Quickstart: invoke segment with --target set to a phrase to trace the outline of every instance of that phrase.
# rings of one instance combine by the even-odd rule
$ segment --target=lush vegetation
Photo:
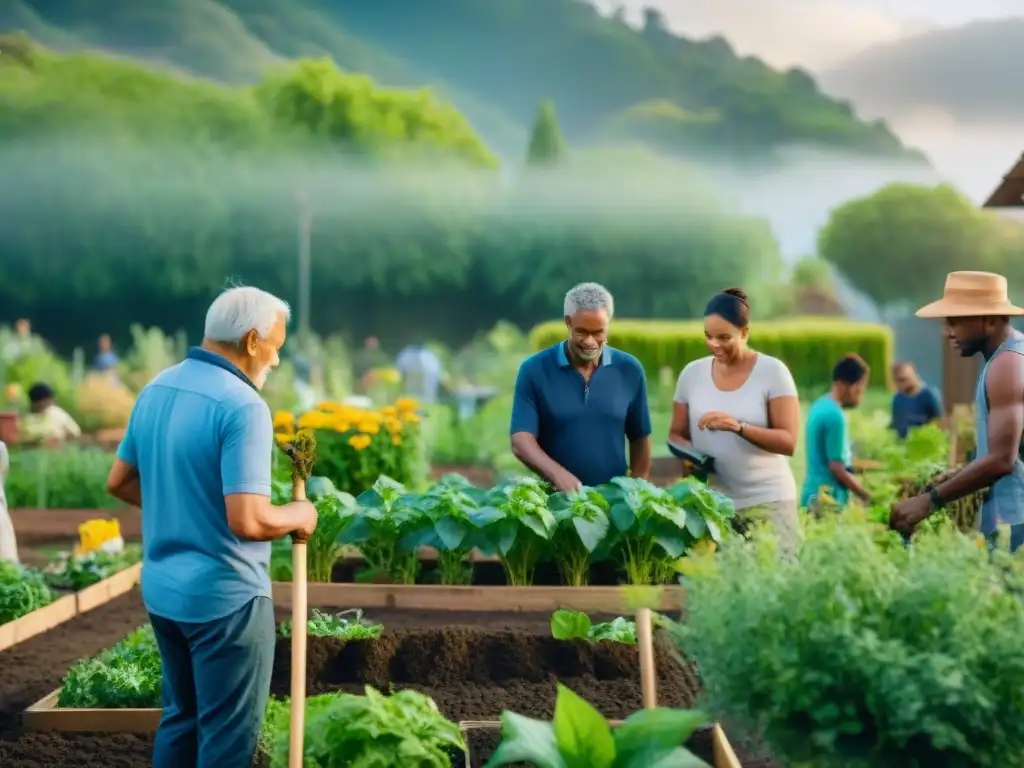
[[[657,11],[647,10],[644,26],[636,30],[617,16],[606,17],[581,0],[562,0],[524,5],[513,0],[448,0],[425,7],[409,0],[380,7],[352,1],[303,0],[283,6],[262,0],[153,0],[143,14],[115,4],[54,6],[37,0],[18,0],[0,21],[0,29],[23,29],[44,42],[64,48],[100,47],[159,60],[225,82],[249,82],[262,76],[267,68],[300,56],[329,56],[347,70],[364,72],[389,85],[407,87],[433,83],[458,104],[491,139],[505,147],[520,140],[527,121],[539,102],[548,96],[560,105],[572,140],[643,139],[673,151],[713,150],[758,152],[789,143],[813,144],[884,155],[913,157],[883,124],[859,122],[850,105],[824,96],[808,73],[799,69],[777,72],[755,58],[740,58],[722,37],[697,42],[672,35]]]
[[[909,549],[891,532],[893,546],[878,547],[876,532],[849,516],[805,524],[805,539],[792,559],[775,557],[776,542],[767,534],[744,546],[725,546],[713,560],[707,559],[686,578],[687,616],[678,630],[685,653],[697,663],[713,712],[726,713],[765,738],[783,764],[817,766],[917,766],[940,765],[1021,766],[1024,725],[1005,714],[1018,706],[1024,679],[1024,666],[1013,661],[1024,627],[1024,569],[998,553],[995,568],[982,541],[950,531],[918,536]]]
[[[162,685],[162,669],[159,651],[151,625],[147,624],[112,647],[91,658],[80,661],[68,669],[61,688],[58,706],[68,708],[143,708],[160,706]]]
[[[908,304],[912,310],[941,296],[945,275],[951,271],[968,269],[993,271],[1007,276],[1011,289],[1019,298],[1024,272],[1024,226],[1020,221],[977,208],[970,200],[948,186],[927,187],[905,184],[892,184],[871,195],[851,201],[837,208],[819,234],[818,249],[820,256],[841,272],[851,283],[885,308],[899,308]]]
[[[799,388],[819,391],[831,381],[832,368],[844,354],[858,353],[884,383],[894,356],[892,330],[887,326],[825,318],[803,318],[794,320],[754,323],[751,328],[751,344],[761,352],[778,357],[786,362]],[[632,320],[615,320],[612,345],[636,356],[652,378],[659,376],[666,366],[675,377],[688,362],[709,355],[701,321],[667,322]],[[560,321],[553,321],[534,328],[530,336],[535,348],[541,349],[566,339],[565,324]]]
[[[468,559],[474,550],[498,556],[510,585],[531,585],[538,563],[554,561],[568,586],[585,585],[592,564],[608,561],[616,563],[629,585],[663,584],[674,575],[677,560],[700,542],[717,542],[727,535],[733,506],[725,497],[692,480],[681,481],[670,489],[660,489],[641,479],[617,478],[607,485],[573,494],[550,493],[547,485],[533,478],[513,478],[490,489],[475,488],[459,475],[449,475],[423,493],[414,493],[385,475],[355,500],[345,493],[329,494],[335,501],[329,505],[317,501],[320,516],[314,541],[323,529],[324,550],[331,553],[310,570],[309,579],[327,581],[344,544],[358,548],[366,561],[369,574],[395,583],[414,584],[422,577],[419,549],[428,545],[439,551],[438,576],[442,584],[469,584],[472,574]],[[275,578],[285,577],[286,570],[275,570]],[[277,544],[281,557],[289,544]],[[311,542],[310,551],[322,549]]]
[[[51,603],[53,596],[42,574],[4,560],[0,560],[0,624],[13,621]]]
[[[673,766],[679,768],[707,768],[706,764],[683,746],[697,728],[708,723],[707,718],[702,712],[656,708],[641,710],[613,730],[601,712],[559,682],[553,721],[543,722],[507,711],[501,715],[502,741],[484,768],[526,764],[554,768],[577,766],[592,768],[650,768],[654,766]]]
[[[354,609],[336,614],[329,614],[313,608],[310,617],[307,621],[307,635],[318,637],[330,637],[349,641],[373,639],[379,637],[384,628],[382,624],[369,622],[364,620],[360,609]],[[284,637],[291,637],[292,620],[281,621],[278,632]]]
[[[402,690],[386,695],[367,685],[364,696],[349,694],[325,694],[306,698],[304,764],[319,766],[384,766],[393,764],[396,756],[419,768],[448,768],[456,755],[464,753],[466,746],[458,725],[444,718],[431,698],[415,690]],[[269,757],[271,768],[285,768],[288,764],[290,705],[287,699],[269,701],[260,735],[261,751]]]
[[[553,614],[551,620],[551,634],[557,640],[583,639],[591,641],[610,641],[634,645],[637,643],[636,626],[635,622],[619,616],[611,621],[594,623],[587,614],[579,611],[560,609]]]
[[[64,558],[60,558],[46,568],[46,580],[51,587],[62,590],[77,591],[97,583],[141,561],[142,557],[141,546],[137,544],[127,544],[119,551],[110,552],[98,549],[82,553],[74,553]]]

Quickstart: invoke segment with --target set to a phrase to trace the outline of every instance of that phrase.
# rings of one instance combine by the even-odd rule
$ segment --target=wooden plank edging
[[[552,612],[561,608],[589,612],[613,613],[633,612],[639,599],[655,611],[675,611],[683,608],[684,592],[682,587],[674,585],[658,587],[549,587],[400,585],[320,583],[308,582],[307,598],[309,607],[390,608],[441,611],[518,612]],[[271,588],[276,608],[286,609],[291,606],[291,582],[274,582]]]
[[[45,632],[75,617],[78,612],[76,594],[69,594],[58,599],[45,606],[7,623],[0,625],[0,651],[13,647],[19,643]]]
[[[714,768],[742,768],[723,730],[719,724],[712,724],[712,741]],[[462,721],[458,725],[466,742],[467,764],[471,763],[472,756],[469,750],[469,730],[501,730],[501,721]],[[609,726],[616,727],[622,725],[624,721],[620,720],[609,720]]]
[[[87,708],[60,708],[57,704],[61,689],[57,688],[21,713],[20,718],[22,729],[32,731],[92,732],[155,733],[162,714],[162,709],[154,708],[95,709]]]
[[[48,605],[10,622],[0,625],[0,652],[32,637],[39,635],[75,617],[107,603],[131,590],[139,582],[141,574],[141,563],[137,563],[107,578],[76,593],[61,597]]]

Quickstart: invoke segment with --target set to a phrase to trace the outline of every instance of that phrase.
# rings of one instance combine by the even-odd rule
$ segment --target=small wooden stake
[[[640,670],[643,704],[644,708],[649,709],[657,707],[656,675],[653,642],[653,626],[651,610],[647,608],[638,608],[636,615],[636,626],[640,665]]]

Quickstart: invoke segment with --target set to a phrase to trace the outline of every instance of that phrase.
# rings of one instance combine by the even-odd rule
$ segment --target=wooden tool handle
[[[305,542],[294,542],[292,550],[292,624],[291,657],[291,706],[289,768],[303,768],[304,723],[306,692],[307,600],[307,552]]]
[[[648,709],[657,707],[656,675],[653,642],[653,626],[651,610],[647,608],[638,608],[636,615],[636,623],[637,641],[639,650],[640,670],[643,706]]]
[[[303,768],[304,740],[304,723],[306,692],[307,622],[307,549],[304,539],[295,538],[292,547],[292,620],[290,730],[289,768]],[[305,479],[295,475],[293,479],[292,501],[306,501]]]

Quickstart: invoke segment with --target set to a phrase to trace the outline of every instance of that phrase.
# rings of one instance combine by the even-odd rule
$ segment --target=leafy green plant
[[[142,557],[141,545],[128,544],[119,552],[108,552],[101,550],[96,550],[80,555],[71,555],[64,560],[55,563],[46,571],[46,581],[54,588],[77,591],[97,583],[141,561]]]
[[[563,580],[568,586],[582,586],[586,584],[592,556],[605,541],[610,527],[609,513],[610,505],[600,492],[592,488],[585,487],[573,493],[554,493],[548,501],[556,521],[552,551]]]
[[[438,552],[438,564],[442,584],[459,585],[471,584],[472,578],[472,567],[468,560],[478,539],[478,532],[470,518],[470,513],[479,508],[479,499],[482,494],[460,475],[448,474],[426,493],[413,497],[409,503],[417,510],[420,527],[406,535],[400,544],[405,548],[414,551],[423,546],[433,546]]]
[[[443,717],[432,699],[417,691],[401,690],[388,696],[367,685],[364,696],[349,694],[327,694],[306,698],[304,764],[310,766],[350,766],[354,768],[369,768],[399,765],[421,768],[451,768],[453,754],[464,753],[466,747],[458,726]],[[286,768],[288,761],[290,710],[288,700],[271,700],[268,705],[260,735],[261,750],[269,756],[270,768]]]
[[[357,507],[347,521],[337,540],[339,544],[356,544],[364,556],[370,569],[388,575],[395,584],[414,584],[420,568],[417,550],[404,548],[401,543],[408,533],[420,529],[421,512],[406,497],[406,487],[382,474],[372,488],[360,494],[356,501]]]
[[[942,765],[1021,766],[1024,721],[1004,714],[1019,707],[1024,683],[1024,664],[1017,662],[1024,625],[1020,570],[992,564],[985,549],[969,538],[951,531],[924,536],[911,547],[878,548],[872,526],[833,519],[807,522],[804,539],[792,559],[777,558],[777,541],[765,531],[750,542],[732,542],[687,577],[687,616],[675,631],[684,652],[698,664],[706,693],[714,706],[764,736],[782,764],[827,768],[887,768]]]
[[[733,513],[729,500],[695,480],[685,480],[668,490],[662,489],[641,478],[619,477],[599,489],[610,505],[610,516],[619,536],[617,551],[630,584],[662,584],[674,574],[676,561],[699,540],[709,538],[717,543],[721,541],[726,522]]]
[[[311,616],[307,621],[307,632],[308,636],[329,637],[352,641],[374,639],[379,637],[384,628],[382,624],[365,622],[361,609],[353,609],[336,614],[329,614],[314,608]],[[280,625],[280,635],[287,638],[291,636],[292,620],[283,620]]]
[[[53,598],[42,574],[7,561],[0,560],[0,625],[15,620],[51,603]]]
[[[496,551],[504,569],[509,586],[527,586],[532,584],[536,566],[541,556],[548,548],[557,523],[548,506],[548,499],[545,487],[538,479],[525,477],[512,480],[494,487],[487,498],[489,505],[469,512],[469,518],[484,534],[488,548]]]
[[[524,762],[537,768],[709,768],[683,745],[698,727],[707,724],[707,718],[702,712],[656,708],[643,710],[632,715],[614,730],[596,709],[565,686],[558,684],[554,718],[549,723],[505,711],[502,715],[502,741],[484,768],[493,768]]]
[[[636,623],[619,616],[612,621],[594,624],[586,613],[571,610],[561,609],[553,613],[551,620],[551,631],[554,638],[559,640],[580,639],[595,641],[612,641],[627,644],[637,644]]]
[[[10,469],[4,484],[9,508],[90,509],[104,509],[124,506],[106,491],[106,480],[113,459],[110,453],[95,447],[69,446],[57,449],[27,449],[10,451]]]
[[[157,708],[161,707],[162,673],[161,661],[152,628],[147,624],[112,647],[92,658],[78,662],[69,669],[62,685],[57,705],[64,708]]]

